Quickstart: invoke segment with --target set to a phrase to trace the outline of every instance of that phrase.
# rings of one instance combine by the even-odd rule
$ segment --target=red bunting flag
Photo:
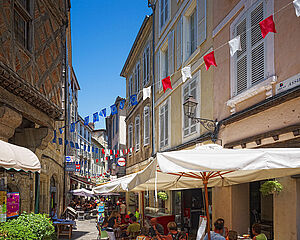
[[[117,155],[119,155],[119,150],[117,150]]]
[[[110,155],[113,155],[113,151],[111,149],[110,151]]]
[[[273,15],[270,16],[259,23],[263,39],[264,38],[265,38],[268,33],[271,32],[276,33],[275,24],[273,20]]]
[[[102,154],[105,155],[105,151],[106,150],[102,149]]]
[[[172,89],[171,80],[170,76],[167,77],[163,79],[162,78],[163,91],[165,92],[168,88],[171,89]]]
[[[108,157],[106,157],[106,160],[108,160]]]
[[[100,160],[96,159],[96,163],[98,163],[98,161]]]
[[[115,154],[115,158],[118,158],[118,156],[119,155]]]
[[[203,57],[205,64],[206,69],[207,71],[210,67],[212,65],[217,67],[217,66],[214,55],[214,51],[213,51],[209,53]]]

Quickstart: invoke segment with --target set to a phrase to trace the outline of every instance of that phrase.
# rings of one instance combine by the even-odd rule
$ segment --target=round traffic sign
[[[122,167],[126,165],[126,160],[123,158],[119,158],[118,161],[118,165]]]

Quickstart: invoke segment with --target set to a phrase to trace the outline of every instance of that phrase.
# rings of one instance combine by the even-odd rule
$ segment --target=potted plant
[[[164,201],[168,199],[168,196],[166,192],[160,191],[160,193],[159,191],[157,195],[158,197],[158,198]]]
[[[281,192],[283,188],[282,184],[275,180],[271,180],[273,181],[267,181],[262,184],[260,188],[260,192],[261,192],[263,196],[265,196],[273,194],[277,194]]]

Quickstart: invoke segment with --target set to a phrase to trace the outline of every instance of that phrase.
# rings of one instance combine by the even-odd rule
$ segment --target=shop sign
[[[119,158],[118,160],[118,164],[121,168],[122,167],[126,165],[126,160],[123,158]]]
[[[19,194],[18,192],[14,192],[12,193],[7,193],[7,218],[15,217],[19,215]]]
[[[75,172],[76,170],[76,166],[75,162],[67,162],[65,166],[65,171],[71,172]]]
[[[293,88],[297,86],[300,86],[300,73],[297,73],[299,74],[295,75],[288,79],[277,84],[276,85],[276,94],[286,91]]]
[[[66,162],[74,162],[74,156],[66,156]]]
[[[7,202],[6,198],[7,192],[5,191],[0,191],[0,222],[4,222],[6,221],[7,207]]]

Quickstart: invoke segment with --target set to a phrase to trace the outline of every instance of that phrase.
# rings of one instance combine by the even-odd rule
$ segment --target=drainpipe
[[[155,100],[155,92],[154,94],[155,88],[155,14],[156,0],[154,0],[151,4],[149,0],[148,3],[148,8],[149,6],[152,10],[152,93],[151,91],[152,95],[152,156],[154,156],[155,152],[155,110],[155,104],[154,106]]]

